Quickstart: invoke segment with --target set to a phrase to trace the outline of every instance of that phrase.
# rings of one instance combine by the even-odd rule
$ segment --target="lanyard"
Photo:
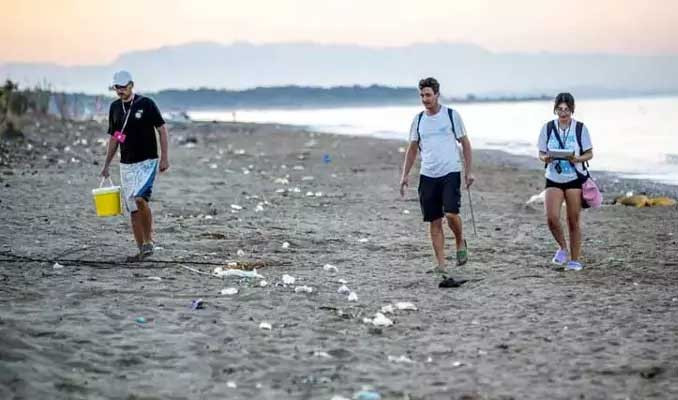
[[[564,149],[567,144],[567,140],[569,136],[571,128],[572,123],[570,121],[570,124],[568,124],[567,131],[563,133],[565,134],[562,145]],[[560,127],[558,123],[557,124],[557,130],[561,131],[560,130]]]
[[[131,114],[132,108],[136,95],[133,95],[133,97],[130,104],[129,109],[125,110],[125,108],[124,101],[121,100],[122,109],[125,116],[124,122],[122,128],[120,132],[123,133],[128,122],[129,116]]]

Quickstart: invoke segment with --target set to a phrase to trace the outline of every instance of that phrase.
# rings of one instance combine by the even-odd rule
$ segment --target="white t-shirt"
[[[421,152],[421,163],[420,174],[429,177],[435,178],[444,176],[452,172],[460,172],[462,168],[460,150],[455,137],[460,138],[466,135],[465,126],[459,114],[453,110],[453,115],[455,132],[453,133],[447,107],[441,105],[439,112],[430,116],[424,113],[419,121],[419,114],[415,115],[411,126],[409,138],[411,142],[419,141]],[[417,129],[418,120],[420,129]]]
[[[578,156],[592,148],[592,145],[589,132],[585,124],[582,130],[581,141],[583,149],[579,148],[576,138],[576,122],[573,118],[569,127],[563,130],[559,126],[558,120],[555,118],[554,123],[566,150],[575,150],[575,155]],[[545,171],[545,177],[553,182],[562,183],[571,182],[579,177],[568,160],[557,160],[550,163]],[[548,143],[546,143],[548,121],[542,128],[539,136],[538,145],[539,151],[545,153],[549,150],[559,150],[561,148],[554,131],[552,132]],[[582,174],[586,174],[581,163],[576,163],[577,170]],[[561,173],[558,173],[555,168],[556,164],[560,164]]]

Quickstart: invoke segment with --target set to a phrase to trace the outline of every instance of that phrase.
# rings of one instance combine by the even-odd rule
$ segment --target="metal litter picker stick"
[[[467,186],[467,191],[469,199],[469,203],[474,231],[474,236],[477,237],[477,231],[476,226],[473,209],[472,203],[472,199],[471,195],[470,186]]]

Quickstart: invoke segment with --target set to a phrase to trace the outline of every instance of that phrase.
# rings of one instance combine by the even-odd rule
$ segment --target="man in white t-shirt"
[[[466,133],[465,126],[458,112],[439,104],[439,84],[435,78],[426,78],[419,81],[419,91],[424,110],[415,116],[410,129],[409,144],[405,157],[400,185],[401,196],[404,196],[405,189],[409,184],[408,175],[417,157],[417,153],[421,152],[420,180],[418,190],[421,209],[424,221],[430,223],[430,233],[436,261],[433,271],[447,280],[447,270],[445,262],[443,220],[444,216],[455,237],[457,266],[464,265],[468,260],[468,252],[466,241],[463,236],[462,223],[459,213],[461,202],[461,171],[464,170],[464,185],[468,188],[474,181],[471,171],[471,145]],[[463,166],[460,155],[458,141],[461,145],[463,156]]]

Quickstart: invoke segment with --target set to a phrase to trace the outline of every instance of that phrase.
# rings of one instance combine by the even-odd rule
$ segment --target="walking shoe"
[[[144,244],[141,247],[140,252],[143,257],[148,257],[152,255],[154,251],[154,247],[153,243],[149,243],[151,242]]]
[[[576,261],[569,261],[564,269],[574,271],[579,271],[583,269],[583,265],[580,263]]]
[[[559,249],[555,254],[552,260],[552,263],[558,265],[563,265],[567,262],[569,255],[567,251],[563,249]]]
[[[464,240],[464,248],[456,252],[457,264],[457,266],[461,266],[465,265],[468,261],[468,248],[466,240]]]

